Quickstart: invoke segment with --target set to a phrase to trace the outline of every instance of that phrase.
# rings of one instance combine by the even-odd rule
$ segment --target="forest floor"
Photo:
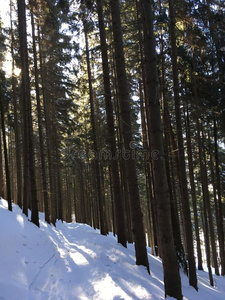
[[[135,265],[135,257],[133,244],[129,244],[127,249],[118,244],[115,237],[111,234],[103,236],[96,230],[87,225],[74,223],[57,222],[56,227],[48,225],[44,220],[44,215],[40,212],[40,229],[30,222],[22,213],[19,207],[13,204],[13,212],[7,211],[7,204],[6,200],[0,200],[0,300],[86,300],[117,300],[121,299],[128,300],[138,299],[155,300],[164,299],[163,274],[161,260],[157,257],[151,256],[148,247],[151,276],[147,272],[144,267]],[[181,273],[184,300],[225,300],[225,278],[214,276],[215,287],[210,287],[207,272],[198,272],[198,279],[199,291],[197,292],[189,286],[187,277]]]

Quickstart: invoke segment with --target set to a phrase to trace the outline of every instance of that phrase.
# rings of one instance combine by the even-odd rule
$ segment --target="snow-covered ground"
[[[145,299],[149,300],[164,299],[164,295],[162,265],[160,259],[149,255],[151,277],[147,272],[144,267],[135,265],[134,246],[129,244],[127,250],[118,244],[115,237],[111,234],[106,237],[100,235],[98,231],[84,224],[58,222],[56,228],[47,224],[43,220],[43,214],[40,214],[40,229],[28,221],[17,206],[13,204],[13,212],[7,211],[7,204],[6,200],[0,200],[0,300],[89,300],[120,300]],[[182,284],[184,299],[195,300],[225,300],[225,278],[214,277],[216,286],[212,288],[209,284],[207,272],[198,272],[199,292],[188,286],[188,279],[182,274]]]

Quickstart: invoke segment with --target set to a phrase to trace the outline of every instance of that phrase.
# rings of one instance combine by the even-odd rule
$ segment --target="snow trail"
[[[107,236],[100,236],[99,230],[95,230],[88,225],[75,223],[63,223],[58,221],[55,227],[44,222],[44,215],[40,212],[40,229],[28,221],[18,206],[13,205],[13,212],[7,211],[7,204],[6,200],[0,200],[0,300],[7,300],[119,300],[136,300],[140,299],[153,300],[159,300],[164,299],[163,277],[161,259],[150,255],[150,249],[148,249],[151,272],[150,277],[144,267],[135,265],[134,245],[129,244],[127,249],[117,243],[116,239],[111,233]],[[184,300],[225,300],[225,278],[215,277],[216,287],[210,287],[207,272],[198,272],[199,288],[198,293],[188,285],[188,278],[181,273]]]

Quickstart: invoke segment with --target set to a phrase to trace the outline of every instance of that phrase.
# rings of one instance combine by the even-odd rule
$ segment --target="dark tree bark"
[[[218,69],[219,67],[218,73],[220,92],[220,98],[218,102],[219,104],[219,101],[222,105],[222,113],[224,127],[225,125],[224,119],[225,113],[225,109],[224,105],[225,101],[225,67],[224,50],[220,49],[224,46],[224,41],[221,37],[219,33],[218,35],[217,29],[214,24],[214,16],[211,10],[211,5],[212,7],[215,3],[211,0],[206,0],[206,6],[205,4],[206,9],[208,24],[207,24],[209,28],[211,37],[212,37],[212,42],[214,43],[215,49],[216,50],[214,54],[216,56],[218,64]],[[225,268],[223,265],[223,269]],[[222,6],[222,1],[221,4]],[[224,262],[225,264],[225,259]]]
[[[91,120],[92,130],[94,149],[96,157],[95,158],[95,165],[96,179],[98,198],[98,205],[100,217],[100,230],[102,235],[106,235],[107,233],[106,223],[105,216],[105,212],[103,198],[101,183],[100,165],[99,156],[99,148],[97,138],[96,121],[94,105],[93,92],[91,74],[90,59],[89,52],[88,39],[87,30],[84,23],[85,45],[86,43],[86,56],[88,73],[89,95],[90,99],[91,113]]]
[[[146,72],[146,85],[150,118],[150,135],[151,151],[157,151],[158,155],[152,161],[153,167],[154,183],[155,195],[157,206],[158,224],[160,251],[163,263],[165,290],[165,296],[170,296],[178,299],[182,299],[181,282],[179,271],[179,265],[177,259],[174,243],[171,218],[171,211],[169,193],[166,171],[165,159],[163,141],[160,106],[158,90],[158,79],[156,57],[155,41],[153,29],[153,20],[151,2],[147,0],[140,1],[144,35],[144,48]]]
[[[210,285],[213,286],[214,286],[214,282],[213,280],[211,264],[210,257],[210,248],[209,233],[208,226],[207,211],[205,203],[203,203],[203,209],[201,206],[201,211],[203,211],[202,219],[204,235],[205,243],[206,257],[206,261],[209,275]]]
[[[31,220],[35,225],[39,226],[38,205],[36,186],[35,170],[34,157],[33,134],[32,119],[32,115],[30,93],[30,83],[29,72],[28,57],[27,40],[26,23],[25,0],[17,0],[18,8],[19,33],[20,47],[21,70],[22,74],[22,84],[23,106],[24,130],[24,143],[25,141],[24,150],[24,187],[24,198],[26,198],[28,194],[25,186],[27,186],[28,182],[26,173],[28,172],[29,175],[31,207]],[[28,167],[26,162],[28,159]]]
[[[50,210],[51,222],[54,226],[56,223],[57,216],[56,197],[55,199],[56,192],[54,176],[55,174],[53,167],[53,155],[52,136],[53,132],[52,134],[53,129],[52,124],[50,117],[50,101],[47,100],[46,76],[46,71],[44,65],[44,52],[42,48],[41,35],[41,30],[39,25],[38,28],[38,33],[39,55],[40,70],[41,76],[41,83],[43,100],[44,112],[45,121],[46,137],[47,152],[48,164],[49,186],[50,194],[49,192],[50,206]]]
[[[175,111],[177,134],[178,145],[180,182],[181,200],[183,212],[185,216],[184,220],[186,240],[186,244],[188,256],[189,276],[189,284],[198,290],[197,281],[195,262],[193,243],[192,225],[191,220],[189,200],[187,186],[187,180],[185,164],[184,147],[183,139],[180,107],[179,88],[178,74],[177,57],[176,35],[175,24],[175,6],[173,0],[169,0],[170,29],[172,52],[173,81],[174,96],[175,106]]]
[[[170,118],[166,96],[165,79],[165,63],[164,44],[164,40],[162,34],[160,38],[161,42],[161,83],[160,88],[161,86],[161,96],[163,108],[163,125],[165,138],[164,139],[165,158],[168,184],[170,196],[171,210],[172,224],[175,246],[179,264],[186,275],[188,275],[188,268],[184,249],[181,238],[181,233],[179,224],[179,220],[177,200],[176,193],[173,193],[172,182],[176,179],[171,176],[170,164],[169,162],[170,142],[169,133],[170,129],[169,129],[171,125]]]
[[[184,225],[184,215],[180,201],[180,186],[181,188],[180,179],[181,181],[180,174],[178,153],[177,145],[171,118],[168,109],[164,112],[166,113],[167,124],[167,128],[169,128],[170,142],[170,143],[172,150],[172,157],[170,170],[171,170],[173,180],[172,181],[173,196],[176,201],[177,207],[179,204],[180,214],[179,218],[182,235],[184,250],[185,248],[185,253],[187,253],[187,245],[185,232]],[[176,184],[176,177],[179,184],[179,190]],[[174,170],[174,166],[175,168],[175,173]]]
[[[13,103],[14,123],[15,140],[16,152],[16,165],[17,185],[17,201],[18,205],[22,208],[22,177],[21,158],[21,154],[20,133],[20,128],[18,120],[18,113],[19,107],[17,101],[16,88],[17,82],[15,72],[15,60],[14,49],[15,43],[13,31],[12,10],[12,1],[10,1],[10,23],[11,29],[10,27],[11,35],[11,46],[12,66],[12,90],[13,96],[12,94],[13,99]]]
[[[206,150],[204,149],[205,145],[205,140],[204,133],[202,130],[202,136],[203,140],[199,139],[200,146],[201,150],[201,156],[199,156],[200,160],[200,166],[202,174],[202,181],[203,197],[203,201],[205,202],[207,210],[208,218],[208,222],[210,235],[211,245],[213,264],[215,269],[215,273],[218,277],[219,276],[218,259],[216,248],[216,242],[215,235],[213,218],[211,205],[210,203],[210,199],[208,185],[208,178],[207,171],[206,156],[205,154]],[[198,121],[198,116],[197,118],[197,129],[199,130],[200,125]]]
[[[136,168],[135,162],[131,155],[132,148],[130,143],[133,141],[133,137],[131,121],[131,108],[125,64],[123,44],[123,40],[121,24],[119,2],[118,0],[111,0],[110,3],[112,18],[113,38],[115,50],[115,55],[116,69],[118,89],[118,93],[120,112],[124,150],[128,155],[125,161],[126,177],[128,185],[131,209],[133,232],[136,256],[136,264],[145,266],[149,273],[149,265],[147,255],[145,233],[143,222],[143,215],[141,209]]]
[[[3,140],[4,156],[5,165],[6,183],[7,198],[8,204],[8,210],[12,211],[11,192],[10,175],[8,157],[8,153],[6,137],[5,125],[4,118],[4,110],[3,99],[2,82],[0,82],[0,108],[1,124],[2,136]]]
[[[29,151],[28,149],[29,145],[28,140],[27,113],[26,95],[27,91],[25,75],[25,71],[24,71],[26,64],[25,60],[26,60],[25,54],[23,51],[24,43],[26,43],[26,38],[25,40],[24,36],[26,33],[26,27],[24,29],[24,24],[23,24],[25,17],[25,3],[22,1],[17,1],[18,7],[18,18],[20,19],[19,24],[19,36],[21,36],[20,47],[21,57],[22,79],[22,86],[20,94],[22,115],[23,118],[22,123],[22,127],[23,131],[22,135],[23,139],[23,191],[23,212],[27,217],[28,215],[28,204],[30,199],[29,190],[30,183],[28,182],[30,181],[29,174],[29,160],[28,155]],[[25,45],[25,49],[27,49],[27,45]],[[29,89],[28,92],[29,94]],[[26,22],[25,25],[26,26]]]
[[[203,225],[205,242],[206,258],[209,275],[210,282],[211,286],[214,286],[213,278],[212,273],[211,267],[210,250],[210,237],[208,215],[209,210],[208,207],[209,203],[207,202],[209,201],[208,196],[208,182],[206,173],[205,160],[203,156],[204,155],[202,147],[202,143],[200,133],[200,127],[198,117],[200,116],[196,115],[197,132],[198,146],[200,165],[200,171],[202,188],[203,200]]]
[[[130,205],[129,196],[128,185],[126,177],[126,171],[125,162],[121,155],[118,157],[119,161],[119,167],[121,180],[122,196],[123,200],[124,198],[125,206],[125,211],[126,235],[128,243],[132,243],[134,242],[132,232],[131,208]],[[122,122],[120,116],[119,102],[118,95],[118,89],[116,79],[116,69],[115,62],[114,60],[112,61],[113,67],[113,89],[115,92],[114,99],[115,97],[115,103],[114,107],[116,118],[116,137],[117,135],[119,153],[122,153],[123,149],[122,126]],[[110,56],[113,56],[112,52]]]
[[[116,158],[117,149],[116,145],[115,132],[114,122],[112,101],[111,96],[111,90],[109,74],[108,56],[107,51],[106,35],[105,31],[104,18],[102,4],[102,0],[97,0],[97,8],[99,24],[100,36],[101,44],[102,62],[104,82],[105,102],[107,118],[108,132],[109,137],[108,138],[112,158]],[[111,159],[112,181],[113,185],[112,190],[113,188],[113,198],[115,210],[116,222],[116,226],[118,238],[118,242],[122,244],[126,248],[126,235],[125,224],[124,205],[122,197],[119,173],[118,160],[114,159]]]
[[[61,176],[60,161],[61,161],[60,157],[60,153],[59,136],[58,130],[55,130],[53,136],[53,143],[55,151],[54,161],[55,173],[56,196],[57,215],[56,215],[59,220],[63,221],[63,208],[62,189],[62,183]],[[53,124],[55,124],[55,128],[57,128],[57,124],[56,119],[54,116],[56,116],[56,110],[55,103],[53,103]]]
[[[165,155],[166,167],[168,184],[170,197],[171,211],[172,224],[174,239],[175,246],[176,252],[180,267],[181,267],[184,273],[188,276],[188,266],[183,245],[181,238],[181,233],[179,221],[178,205],[177,200],[176,194],[172,187],[172,183],[175,179],[175,178],[169,175],[173,175],[173,174],[169,160],[169,149],[170,139],[168,134],[166,134],[166,128],[169,122],[169,126],[171,125],[168,110],[167,105],[165,102],[164,122],[165,120],[164,126],[164,130],[165,134],[164,143]]]
[[[83,169],[82,163],[80,160],[79,169],[79,173],[80,189],[80,206],[79,204],[80,210],[80,222],[87,223],[88,217],[87,219],[86,206],[87,206],[86,203],[84,189],[85,191],[84,186]]]
[[[47,176],[46,173],[46,163],[44,149],[43,127],[42,122],[42,117],[41,104],[40,97],[39,80],[38,73],[37,58],[37,54],[35,38],[35,25],[34,20],[33,5],[34,5],[33,1],[30,1],[31,17],[32,38],[33,44],[34,67],[35,79],[35,83],[36,99],[37,103],[38,125],[39,138],[40,150],[41,167],[42,185],[42,189],[44,201],[45,221],[49,223],[50,223],[49,203],[48,194]]]
[[[209,129],[208,129],[207,141],[209,153],[209,155],[210,177],[209,179],[212,185],[213,189],[213,196],[215,211],[217,234],[218,234],[219,250],[220,256],[221,254],[221,245],[220,228],[219,216],[218,207],[218,203],[216,187],[216,183],[214,167],[213,154],[211,140],[210,135],[211,137],[211,133]],[[210,128],[211,124],[208,123],[209,128]],[[220,257],[221,262],[224,260]],[[222,247],[224,247],[224,244],[222,244]],[[222,267],[221,269],[221,275],[222,273]],[[218,268],[219,266],[219,261],[218,263]]]
[[[216,275],[219,275],[219,272],[217,260],[217,254],[216,250],[215,235],[213,223],[212,211],[210,203],[210,200],[208,186],[208,178],[206,164],[206,158],[204,146],[204,133],[202,130],[202,134],[203,142],[201,139],[201,131],[200,122],[199,120],[201,116],[198,109],[197,104],[199,102],[198,95],[198,91],[196,79],[194,75],[192,79],[193,81],[194,96],[195,102],[195,119],[197,127],[197,136],[199,152],[200,166],[201,180],[204,206],[206,207],[208,219],[208,224],[204,225],[207,226],[206,230],[208,230],[208,226],[209,224],[209,229],[211,244],[212,253],[215,270]],[[193,67],[194,73],[196,69],[195,60],[195,54],[194,52],[193,59]]]
[[[138,27],[139,44],[140,56],[141,65],[140,65],[143,84],[144,97],[143,102],[143,107],[142,120],[143,128],[142,126],[143,132],[143,138],[144,142],[143,145],[146,151],[151,152],[150,137],[150,128],[149,111],[147,95],[146,88],[146,78],[144,62],[144,56],[142,42],[143,44],[142,27],[140,17],[139,8],[139,4],[138,0],[136,0],[137,17]],[[157,257],[159,251],[158,244],[157,220],[157,212],[155,200],[154,189],[154,183],[152,173],[152,163],[150,158],[146,161],[147,191],[148,195],[147,195],[149,211],[149,215],[151,214],[153,234],[153,242],[152,255],[154,252]],[[142,96],[140,92],[140,104],[142,107]],[[146,117],[146,123],[144,127],[145,120],[144,117]]]
[[[196,192],[194,180],[193,162],[192,151],[191,141],[190,124],[190,120],[188,108],[187,109],[187,122],[186,127],[187,145],[188,159],[189,173],[191,189],[192,202],[194,215],[195,229],[195,233],[197,246],[198,262],[198,270],[203,270],[202,261],[202,255],[200,242],[199,227],[198,214],[197,207]]]
[[[148,234],[148,241],[150,248],[151,246],[151,252],[153,256],[154,254],[154,232],[153,225],[154,227],[153,219],[153,215],[154,213],[151,208],[151,204],[153,200],[152,191],[152,180],[150,169],[150,159],[148,156],[145,160],[144,170],[146,179],[146,187],[147,207],[147,211],[148,225],[149,229],[147,230]],[[148,153],[149,146],[147,134],[146,114],[146,110],[144,106],[144,100],[141,81],[139,79],[139,85],[140,105],[141,118],[142,136],[143,148],[145,153]]]
[[[19,27],[20,49],[21,66],[22,76],[22,84],[23,106],[23,115],[24,123],[23,121],[24,133],[24,138],[25,144],[24,149],[24,173],[27,172],[27,175],[25,175],[24,179],[24,192],[23,196],[29,198],[23,202],[28,202],[30,199],[31,207],[31,221],[39,227],[38,206],[35,175],[34,154],[33,138],[32,115],[31,109],[30,88],[29,68],[28,63],[27,37],[26,28],[26,20],[25,5],[25,1],[18,1],[18,13]],[[25,187],[26,185],[30,186],[27,188]],[[25,162],[25,161],[29,160],[26,164]]]
[[[214,118],[214,141],[215,155],[216,175],[215,173],[216,179],[217,205],[217,211],[218,231],[218,235],[220,248],[221,268],[221,275],[224,276],[225,274],[225,254],[224,237],[223,220],[222,199],[221,195],[220,176],[219,163],[218,150],[218,146],[217,127],[217,123],[215,115]]]

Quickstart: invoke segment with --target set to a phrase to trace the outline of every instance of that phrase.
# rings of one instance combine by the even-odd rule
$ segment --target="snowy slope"
[[[151,300],[164,299],[162,266],[159,258],[153,257],[149,254],[151,276],[149,276],[144,267],[135,265],[134,249],[133,245],[129,245],[127,250],[116,242],[116,238],[111,235],[106,237],[100,235],[98,231],[84,224],[73,223],[69,224],[58,222],[56,228],[46,224],[43,220],[43,214],[40,214],[40,229],[27,220],[18,207],[13,204],[13,213],[7,210],[7,204],[6,200],[0,200],[0,300],[76,300],[80,299],[95,300],[119,300],[146,299]],[[182,274],[182,281],[184,300],[225,300],[225,278],[215,277],[216,288],[209,287],[207,272],[198,272],[199,292],[188,286],[188,279]]]

